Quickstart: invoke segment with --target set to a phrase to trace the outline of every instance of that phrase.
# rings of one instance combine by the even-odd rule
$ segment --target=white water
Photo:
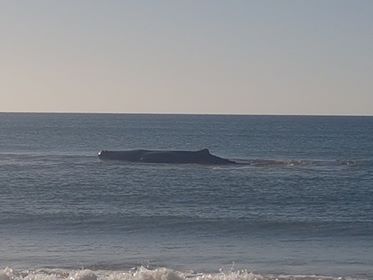
[[[264,275],[258,274],[244,270],[226,272],[221,270],[219,273],[206,273],[182,272],[166,268],[149,269],[144,267],[134,268],[128,271],[123,271],[101,270],[94,271],[86,269],[77,270],[55,269],[49,269],[29,270],[17,271],[8,267],[0,271],[0,280],[187,280],[185,279],[192,280],[362,280],[363,278],[336,277],[313,275]]]

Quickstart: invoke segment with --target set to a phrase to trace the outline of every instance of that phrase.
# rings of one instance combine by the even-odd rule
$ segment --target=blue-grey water
[[[110,114],[26,114],[0,113],[0,268],[10,267],[0,273],[1,280],[27,276],[19,271],[35,271],[40,268],[73,270],[83,268],[108,271],[128,271],[131,267],[166,268],[179,273],[192,270],[203,274],[224,271],[253,271],[262,278],[274,275],[308,275],[319,275],[373,279],[373,117],[251,116],[145,115]],[[247,165],[229,166],[207,166],[192,164],[149,164],[100,161],[96,156],[99,150],[122,150],[135,148],[189,150],[209,148],[211,153],[231,159],[245,161]],[[231,278],[241,278],[235,274]]]

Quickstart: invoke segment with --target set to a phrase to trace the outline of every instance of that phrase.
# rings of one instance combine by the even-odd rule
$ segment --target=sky
[[[373,1],[369,0],[292,0],[225,1],[215,0],[126,1],[64,0],[0,0],[0,112],[89,112],[112,113],[179,113],[226,114],[373,115]]]

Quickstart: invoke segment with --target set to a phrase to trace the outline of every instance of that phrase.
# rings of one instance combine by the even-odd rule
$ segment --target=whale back
[[[206,148],[203,149],[198,151],[197,152],[204,155],[210,155],[210,151]]]
[[[138,150],[118,151],[108,151],[104,150],[100,152],[99,151],[98,157],[101,159],[120,160],[130,161],[134,162],[139,160],[139,159],[146,150]]]
[[[148,151],[143,154],[140,159],[140,161],[144,162],[163,163],[200,163],[204,162],[204,158],[209,154],[208,150],[206,149],[207,150],[195,151]]]
[[[117,151],[101,151],[98,155],[100,159],[107,160],[119,160],[133,162],[156,163],[187,163],[210,164],[230,164],[235,163],[223,158],[218,157],[214,155],[210,154],[209,150],[205,148],[201,150],[195,151],[173,151],[151,150],[139,150]]]

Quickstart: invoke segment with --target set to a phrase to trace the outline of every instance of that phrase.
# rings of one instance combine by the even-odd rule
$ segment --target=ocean
[[[86,280],[106,279],[117,280],[192,280],[309,279],[373,279],[373,117],[188,115],[104,114],[58,114],[0,113],[0,280],[51,280],[55,279]],[[243,165],[211,166],[192,164],[162,164],[130,163],[98,160],[97,153],[101,150],[138,149],[198,150],[207,148],[215,155],[247,163]]]

